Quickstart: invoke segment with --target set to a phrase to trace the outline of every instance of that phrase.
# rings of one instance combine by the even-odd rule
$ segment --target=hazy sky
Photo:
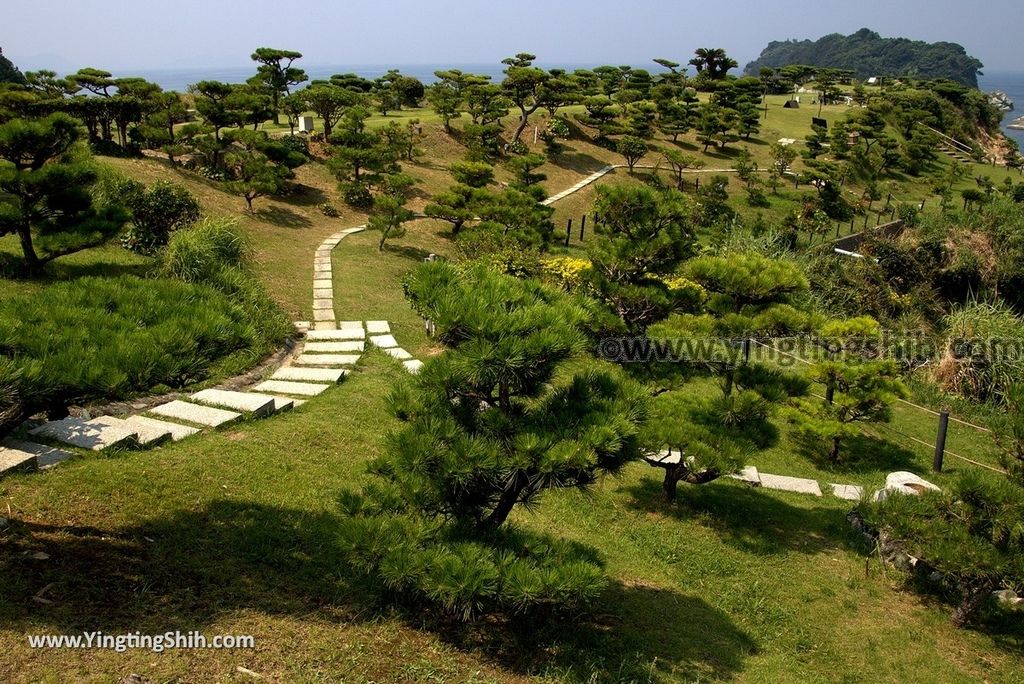
[[[1024,23],[1024,0],[753,0],[749,1],[591,0],[584,2],[557,0],[359,0],[240,0],[232,3],[222,0],[4,0],[0,48],[25,69],[49,64],[60,71],[85,65],[113,69],[243,65],[254,47],[266,45],[302,51],[306,65],[490,63],[520,51],[534,52],[542,63],[584,64],[615,63],[647,64],[652,57],[666,57],[685,63],[695,47],[723,47],[743,64],[756,57],[769,40],[812,38],[835,32],[849,33],[866,26],[886,35],[961,43],[991,71],[1024,69],[1019,39]]]

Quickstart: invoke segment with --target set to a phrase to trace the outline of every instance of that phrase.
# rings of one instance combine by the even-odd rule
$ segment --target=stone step
[[[0,447],[0,477],[11,472],[35,470],[38,466],[37,455],[33,453],[14,448]]]
[[[304,403],[302,400],[292,399],[274,395],[268,395],[273,399],[274,413],[277,413],[290,410]]]
[[[133,448],[139,446],[137,433],[119,426],[108,426],[73,417],[69,417],[61,420],[48,422],[28,432],[32,435],[43,436],[77,447],[97,451],[112,448]]]
[[[424,364],[422,361],[414,359],[403,361],[403,365],[408,372],[415,374],[419,373],[422,368]]]
[[[36,467],[40,469],[47,469],[74,456],[71,452],[45,445],[11,439],[0,442],[0,447],[34,455],[36,458]]]
[[[272,376],[272,380],[277,380],[294,381],[316,383],[339,383],[348,372],[343,369],[313,368],[291,367],[279,368]]]
[[[387,335],[370,336],[370,343],[378,347],[385,348],[399,347],[398,343],[392,335]]]
[[[302,366],[341,366],[354,365],[360,358],[358,354],[303,354],[294,359],[294,364]]]
[[[331,341],[360,340],[364,339],[365,335],[363,329],[347,328],[341,328],[339,329],[311,330],[307,335],[307,340],[312,341]]]
[[[819,497],[823,496],[817,481],[808,479],[785,476],[760,473],[759,476],[762,487],[770,489],[814,495]]]
[[[334,321],[336,319],[332,307],[327,309],[315,309],[313,312],[315,322]]]
[[[387,321],[366,321],[366,330],[371,334],[386,334],[391,332],[389,324]]]
[[[738,472],[730,475],[729,477],[746,483],[755,486],[761,486],[760,474],[755,466],[746,466]]]
[[[273,393],[290,394],[302,396],[317,396],[330,387],[330,385],[299,382],[292,382],[276,380],[269,380],[255,386],[253,389],[265,393]]]
[[[338,321],[338,329],[343,330],[352,329],[362,331],[364,327],[362,321],[355,321],[347,320],[345,321]]]
[[[141,446],[148,447],[154,446],[171,439],[171,431],[162,427],[136,423],[130,423],[126,420],[110,416],[103,416],[88,421],[89,424],[108,427],[116,427],[128,432],[134,432],[137,436],[138,441]]]
[[[386,348],[382,350],[391,356],[396,359],[401,360],[407,360],[412,359],[412,355],[407,351],[399,347],[395,347],[391,348]]]
[[[832,489],[832,493],[837,497],[845,500],[858,501],[863,497],[863,487],[857,485],[853,485],[829,483],[829,485]]]
[[[191,395],[190,400],[197,403],[228,409],[242,413],[252,414],[256,418],[267,417],[275,412],[275,403],[273,397],[266,395],[216,389],[206,389]]]
[[[139,430],[141,435],[143,429],[150,430],[164,430],[168,432],[172,441],[178,441],[201,431],[197,428],[142,416],[135,415],[125,419],[125,423],[134,428]]]
[[[241,413],[200,405],[180,400],[176,400],[150,409],[149,413],[208,427],[217,427],[234,422],[242,418]]]
[[[331,353],[354,352],[363,352],[366,344],[361,340],[347,340],[349,341],[325,342],[307,342],[304,346],[303,353]]]

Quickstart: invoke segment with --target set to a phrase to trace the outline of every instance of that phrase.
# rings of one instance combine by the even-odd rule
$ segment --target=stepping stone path
[[[129,429],[100,420],[84,420],[80,418],[69,417],[59,420],[48,422],[29,431],[30,435],[43,437],[88,450],[97,451],[109,448],[130,448],[138,446],[138,434]]]
[[[177,400],[152,408],[148,412],[179,421],[210,427],[219,427],[242,419],[242,414],[235,412],[201,405],[179,400]]]
[[[820,497],[822,493],[817,481],[808,479],[777,475],[773,475],[761,473],[759,474],[760,486],[770,489],[800,493],[809,494]]]

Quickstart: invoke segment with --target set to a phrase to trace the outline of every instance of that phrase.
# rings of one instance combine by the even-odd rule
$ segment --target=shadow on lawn
[[[832,463],[826,457],[829,445],[818,440],[792,436],[793,441],[799,452],[811,460],[820,469],[837,473],[865,473],[903,471],[909,471],[921,475],[926,474],[919,457],[913,452],[899,445],[876,436],[860,434],[842,440],[839,463]]]
[[[72,634],[84,631],[162,633],[169,630],[201,630],[223,614],[243,610],[336,622],[373,621],[392,613],[393,607],[377,608],[383,598],[346,574],[341,551],[334,542],[338,517],[331,513],[313,513],[234,501],[217,501],[200,510],[184,511],[119,530],[13,521],[0,536],[0,575],[5,579],[0,598],[0,620],[8,629]],[[464,626],[408,608],[399,614],[404,621],[520,674],[552,673],[560,679],[592,682],[707,677],[726,678],[742,669],[743,660],[757,645],[724,614],[699,598],[639,584],[613,584],[595,618],[571,623],[511,624],[494,620]],[[41,552],[48,556],[42,560],[31,557]]]
[[[279,205],[272,205],[260,208],[255,213],[255,217],[262,221],[267,222],[279,227],[290,228],[304,228],[312,225],[312,221],[301,214],[287,207]]]
[[[550,157],[550,161],[555,165],[565,169],[588,175],[600,170],[608,164],[588,153],[569,150],[566,150]]]
[[[808,508],[793,506],[771,493],[736,482],[719,481],[703,485],[680,485],[677,502],[665,503],[660,481],[646,477],[641,483],[626,490],[633,496],[628,505],[638,511],[697,522],[719,535],[723,542],[750,553],[766,555],[789,551],[812,554],[850,543],[851,536],[843,512],[834,508],[818,505]]]

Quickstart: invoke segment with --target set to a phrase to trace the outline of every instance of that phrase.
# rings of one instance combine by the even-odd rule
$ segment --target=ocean
[[[1024,150],[1024,131],[1008,129],[1004,127],[1011,123],[1017,118],[1024,116],[1024,72],[993,72],[979,78],[979,86],[983,91],[990,92],[997,90],[1005,92],[1016,105],[1015,111],[1006,114],[1003,122],[1005,135],[1014,139],[1020,144],[1022,150]]]

